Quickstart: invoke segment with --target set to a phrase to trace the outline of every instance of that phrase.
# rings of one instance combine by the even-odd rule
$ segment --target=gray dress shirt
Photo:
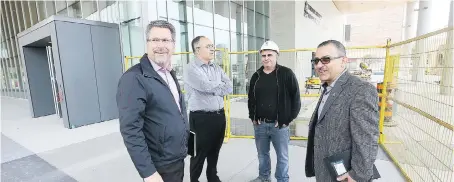
[[[229,78],[224,72],[221,67],[216,64],[212,62],[205,64],[200,60],[196,56],[194,60],[187,64],[184,70],[184,87],[188,97],[188,109],[191,111],[214,111],[222,109],[224,107],[224,103],[223,96],[231,93],[233,89],[233,85]]]
[[[346,71],[346,68],[331,84],[326,87],[326,91],[322,97],[321,95],[322,99],[320,103],[319,107],[317,111],[318,112],[318,116],[320,116],[323,109],[324,105],[328,98],[330,94],[330,92],[334,86],[339,77],[343,75]],[[322,117],[318,117],[318,120],[322,119],[320,118]]]

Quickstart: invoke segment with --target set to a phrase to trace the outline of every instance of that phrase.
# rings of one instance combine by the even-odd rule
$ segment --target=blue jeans
[[[259,177],[262,179],[270,179],[271,171],[270,146],[270,142],[272,142],[275,150],[276,151],[277,161],[275,176],[278,182],[288,182],[289,180],[288,169],[289,171],[288,154],[288,147],[290,139],[289,128],[288,126],[280,128],[275,127],[275,123],[267,123],[263,122],[258,125],[254,125],[255,139],[257,149],[258,153],[259,165]]]

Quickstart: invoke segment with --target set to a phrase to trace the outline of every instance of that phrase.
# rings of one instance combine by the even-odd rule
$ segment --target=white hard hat
[[[268,40],[270,41],[266,41],[262,46],[261,45],[260,52],[263,50],[273,50],[277,52],[279,55],[279,48],[275,42]]]

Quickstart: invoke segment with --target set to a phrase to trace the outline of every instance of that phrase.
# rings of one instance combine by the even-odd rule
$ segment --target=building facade
[[[230,51],[238,52],[258,49],[264,41],[270,37],[269,16],[270,5],[268,1],[182,1],[174,0],[134,1],[82,1],[1,1],[1,8],[1,82],[2,96],[27,99],[27,80],[23,62],[20,57],[17,39],[17,34],[23,31],[53,15],[57,15],[119,24],[122,52],[130,64],[138,64],[138,59],[133,57],[144,55],[146,48],[145,28],[150,21],[160,19],[166,20],[172,23],[176,29],[176,52],[184,52],[173,57],[172,63],[181,79],[183,65],[193,58],[188,52],[192,52],[190,43],[193,38],[200,35],[206,36],[212,40],[217,48],[226,48]],[[258,56],[241,54],[230,54],[231,75],[235,85],[235,93],[245,93],[246,83],[238,80],[244,80],[255,71],[260,62]],[[221,56],[217,56],[215,62],[222,64]]]

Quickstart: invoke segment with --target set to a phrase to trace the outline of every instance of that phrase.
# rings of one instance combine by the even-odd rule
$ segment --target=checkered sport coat
[[[307,178],[315,176],[317,182],[329,182],[333,180],[326,167],[323,161],[324,158],[347,150],[351,152],[351,161],[352,169],[348,172],[351,177],[358,182],[367,181],[371,181],[373,174],[373,165],[376,159],[378,148],[378,138],[379,134],[378,123],[379,119],[378,104],[378,94],[375,87],[371,84],[364,81],[357,77],[345,72],[336,82],[332,89],[320,115],[317,114],[317,108],[313,114],[309,126],[309,137],[307,151],[305,170]]]

